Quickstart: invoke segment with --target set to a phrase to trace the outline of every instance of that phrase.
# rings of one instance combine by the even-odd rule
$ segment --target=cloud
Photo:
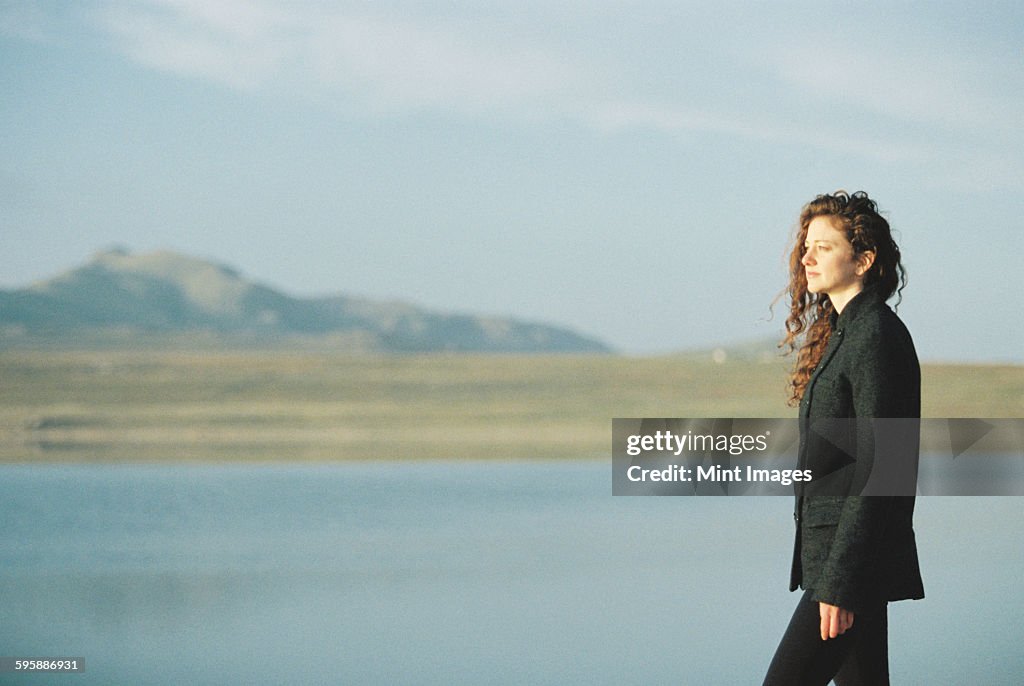
[[[55,38],[52,23],[52,19],[43,8],[33,4],[17,2],[0,2],[0,35],[34,43],[44,44],[53,42]]]
[[[766,115],[754,116],[739,116],[729,113],[676,105],[655,105],[648,103],[619,101],[597,106],[588,110],[587,119],[596,128],[612,131],[621,129],[638,128],[659,131],[665,134],[684,137],[697,132],[727,135],[751,140],[808,147],[844,154],[851,154],[888,163],[905,162],[921,159],[925,153],[919,146],[881,137],[858,136],[823,125],[812,128],[794,124],[781,123]]]
[[[441,112],[463,116],[498,115],[526,120],[561,119],[604,132],[638,129],[683,139],[706,133],[832,152],[887,164],[929,166],[944,159],[935,140],[950,140],[950,131],[980,143],[969,156],[974,165],[1020,170],[1020,138],[1016,122],[1020,104],[1020,77],[1008,91],[990,84],[988,73],[1019,73],[998,61],[996,53],[944,54],[939,43],[866,39],[816,30],[813,42],[776,35],[751,38],[739,30],[708,39],[690,25],[691,39],[672,52],[663,75],[654,62],[634,61],[646,48],[633,42],[606,44],[594,36],[569,44],[566,24],[549,34],[506,25],[498,15],[472,16],[379,9],[371,11],[330,3],[222,0],[153,0],[149,2],[107,5],[99,12],[100,24],[117,51],[148,67],[241,90],[297,96],[363,114]],[[699,85],[675,90],[671,76],[682,74]],[[730,96],[729,80],[735,93],[753,85],[758,94],[742,99]]]
[[[325,91],[353,99],[373,109],[446,108],[462,111],[511,107],[555,96],[583,76],[566,60],[532,47],[488,40],[485,30],[474,36],[473,27],[451,22],[354,13],[322,5],[163,0],[145,5],[119,5],[102,12],[102,25],[115,37],[117,49],[144,65],[177,74],[204,79],[242,90],[305,88],[313,98],[322,98]]]
[[[325,80],[359,90],[376,105],[444,107],[451,103],[457,110],[517,106],[558,97],[575,80],[584,77],[567,60],[556,58],[539,49],[523,46],[498,47],[444,24],[426,24],[402,20],[354,17],[339,17],[332,21],[327,31],[316,36],[315,53]]]
[[[859,34],[854,42],[847,36],[820,31],[812,43],[794,41],[758,58],[775,77],[813,98],[912,123],[974,133],[983,132],[1017,135],[1024,83],[1016,54],[1008,61],[977,51],[951,51],[946,44],[915,42],[908,36],[897,45],[877,39],[872,41]],[[998,83],[991,83],[997,74]]]
[[[596,76],[601,70],[539,46],[516,41],[488,22],[351,13],[331,6],[191,0],[162,0],[144,5],[118,5],[104,12],[103,21],[124,53],[142,64],[172,73],[204,79],[242,90],[280,89],[305,91],[311,98],[338,97],[373,111],[437,110],[462,113],[499,112],[567,118],[602,131],[641,129],[679,137],[694,133],[717,133],[770,142],[793,142],[885,160],[903,159],[917,154],[906,146],[802,129],[791,124],[771,124],[762,113],[736,114],[704,105],[668,104],[614,96],[615,87]]]
[[[258,3],[218,2],[194,2],[190,0],[167,0],[147,3],[118,4],[102,8],[97,15],[98,24],[113,38],[115,49],[142,65],[178,75],[197,78],[243,90],[258,90],[277,76],[296,47],[294,34],[297,28],[291,15],[270,5]]]

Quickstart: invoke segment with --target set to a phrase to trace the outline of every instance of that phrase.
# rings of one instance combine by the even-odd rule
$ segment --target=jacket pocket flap
[[[804,514],[804,524],[810,527],[835,525],[839,522],[846,497],[840,496],[811,496],[805,501]]]

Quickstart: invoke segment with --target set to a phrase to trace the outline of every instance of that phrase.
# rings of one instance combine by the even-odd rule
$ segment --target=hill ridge
[[[512,318],[438,312],[404,302],[335,295],[309,298],[294,297],[247,277],[229,265],[165,249],[135,255],[120,247],[97,252],[87,262],[53,277],[16,290],[0,290],[0,343],[28,339],[53,342],[96,334],[123,338],[126,342],[140,336],[198,333],[247,338],[252,341],[326,337],[338,345],[378,352],[508,352],[531,353],[560,352],[611,352],[606,344],[566,328]]]

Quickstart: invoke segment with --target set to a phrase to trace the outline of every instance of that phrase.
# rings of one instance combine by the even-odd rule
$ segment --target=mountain
[[[98,253],[86,265],[23,289],[0,292],[0,342],[34,341],[50,344],[96,340],[130,342],[134,339],[198,339],[248,344],[317,341],[332,347],[374,352],[610,352],[605,344],[563,328],[503,318],[437,313],[408,304],[348,297],[296,298],[244,278],[233,268],[168,251],[134,255],[118,249]]]

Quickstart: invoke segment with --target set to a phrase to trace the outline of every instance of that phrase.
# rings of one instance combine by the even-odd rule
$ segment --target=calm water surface
[[[499,464],[434,462],[245,466],[9,466],[0,468],[0,656],[84,656],[87,672],[71,675],[0,675],[0,683],[139,684],[758,684],[798,596],[786,592],[792,529],[789,498],[612,498],[610,464],[569,462]],[[919,498],[917,522],[927,600],[892,605],[890,623],[894,684],[1021,684],[1024,659],[1017,634],[1024,572],[1024,498]]]

